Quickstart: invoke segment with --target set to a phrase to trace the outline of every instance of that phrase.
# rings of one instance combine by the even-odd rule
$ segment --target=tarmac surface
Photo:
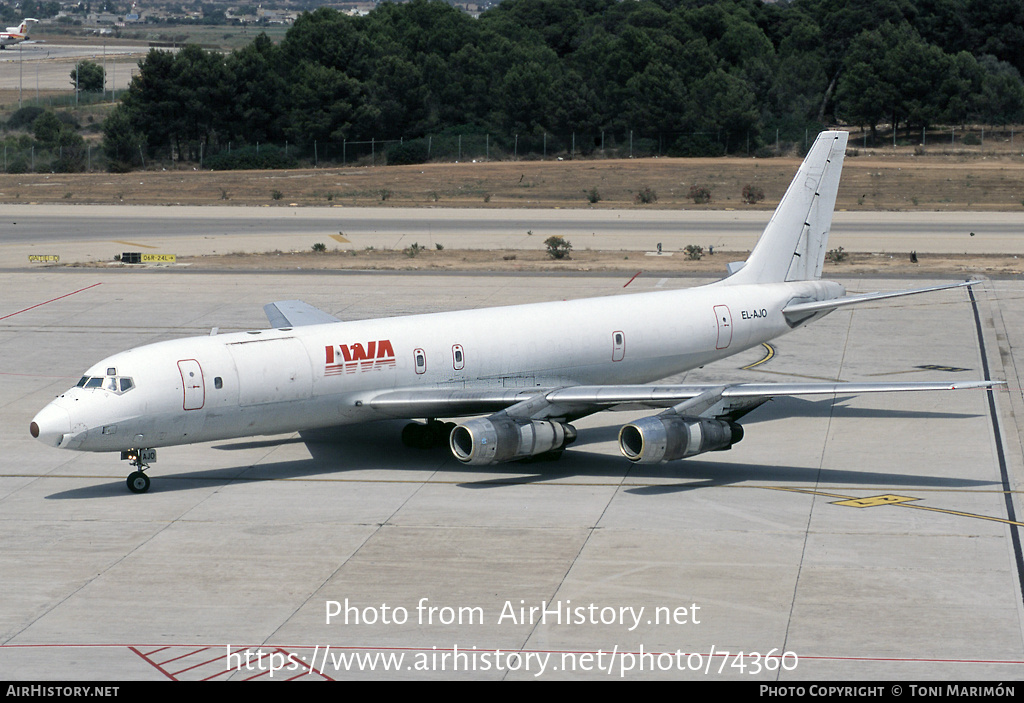
[[[1020,680],[1024,675],[1020,484],[1024,473],[1021,379],[1024,285],[1013,279],[962,289],[842,310],[776,341],[772,350],[752,350],[680,377],[687,382],[829,380],[1007,380],[1006,389],[775,400],[746,417],[746,438],[732,450],[650,468],[631,465],[616,449],[618,427],[653,411],[607,412],[578,421],[579,439],[558,462],[504,465],[483,470],[461,465],[445,451],[411,450],[397,442],[401,423],[362,428],[308,444],[296,436],[260,437],[159,450],[150,493],[133,496],[124,485],[129,468],[115,456],[51,450],[28,435],[30,418],[93,362],[117,351],[168,338],[266,327],[262,303],[300,298],[345,320],[692,286],[698,279],[640,277],[628,287],[608,276],[559,276],[136,272],[15,268],[5,260],[0,276],[0,448],[0,680],[383,679],[663,679],[785,681],[872,680]],[[924,286],[928,281],[845,280],[850,293]]]

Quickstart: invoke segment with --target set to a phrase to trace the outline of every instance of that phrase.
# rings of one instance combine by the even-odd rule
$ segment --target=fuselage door
[[[717,336],[716,349],[725,349],[730,345],[732,337],[732,321],[731,314],[728,307],[724,305],[716,305],[714,309],[717,325]]]
[[[200,410],[205,404],[205,390],[201,367],[195,359],[178,361],[178,366],[183,383],[183,410]]]

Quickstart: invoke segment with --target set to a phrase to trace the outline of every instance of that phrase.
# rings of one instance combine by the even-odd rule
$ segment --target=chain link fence
[[[803,156],[821,127],[817,126],[800,129],[766,130],[739,138],[711,131],[646,135],[631,131],[573,132],[563,135],[548,133],[535,134],[445,133],[409,139],[385,140],[370,139],[289,143],[188,143],[156,149],[139,148],[133,168],[199,168],[213,170],[395,165],[440,162],[607,158],[742,156],[765,158],[776,156]],[[848,147],[869,153],[897,150],[936,153],[962,153],[1024,155],[1024,138],[1019,127],[954,126],[899,133],[893,138],[892,131],[853,130]],[[3,141],[2,173],[106,171],[112,166],[102,148],[102,142],[93,137],[82,145],[45,147],[27,134],[7,134]]]

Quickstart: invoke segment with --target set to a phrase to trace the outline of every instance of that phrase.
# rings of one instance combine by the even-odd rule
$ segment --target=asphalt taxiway
[[[133,75],[138,72],[138,63],[149,51],[148,46],[100,45],[65,45],[43,42],[16,45],[0,52],[0,90],[20,90],[24,99],[36,98],[38,90],[48,94],[56,90],[73,95],[74,84],[72,76],[76,62],[89,61],[104,66],[106,73],[105,86],[107,90],[123,90],[127,88]]]
[[[347,319],[623,293],[618,280],[591,276],[349,275],[137,273],[81,269],[1,272],[0,382],[0,677],[5,680],[567,678],[820,681],[837,679],[1016,680],[1024,675],[1020,486],[1024,468],[1021,445],[1024,285],[1011,279],[963,289],[843,310],[776,341],[771,359],[762,347],[685,375],[686,381],[925,380],[1006,379],[1006,389],[776,400],[747,416],[745,439],[732,450],[651,468],[633,466],[617,453],[618,427],[650,411],[607,412],[578,421],[579,440],[559,461],[468,469],[441,451],[402,448],[394,425],[360,429],[306,444],[297,436],[260,437],[160,450],[150,493],[134,496],[124,488],[128,467],[115,456],[52,450],[29,437],[32,414],[76,381],[85,367],[116,351],[167,338],[264,327],[263,302],[298,298]],[[625,292],[695,286],[695,279],[639,277]],[[851,292],[924,286],[926,281],[846,281]]]
[[[123,251],[191,255],[237,252],[308,251],[315,242],[338,248],[402,249],[416,242],[431,249],[436,243],[448,248],[544,250],[546,237],[558,235],[568,238],[576,249],[654,251],[660,243],[666,251],[681,251],[691,243],[730,252],[750,250],[772,214],[768,211],[479,209],[336,207],[182,207],[40,204],[6,206],[0,222],[0,267],[26,265],[29,255],[57,255],[65,263],[108,261]],[[1017,254],[1024,251],[1024,212],[836,212],[829,246],[856,252],[920,253]]]

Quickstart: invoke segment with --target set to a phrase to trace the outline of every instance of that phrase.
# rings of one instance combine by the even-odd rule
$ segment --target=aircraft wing
[[[264,306],[264,310],[273,328],[295,327],[336,322],[340,322],[339,319],[300,300],[290,300],[271,303]]]
[[[669,408],[703,396],[716,399],[705,410],[715,407],[727,410],[731,400],[748,410],[773,397],[833,394],[858,394],[876,392],[901,392],[989,388],[1004,383],[995,381],[937,382],[852,383],[745,383],[718,385],[712,384],[575,386],[559,388],[534,388],[479,390],[469,389],[417,389],[388,391],[374,396],[366,401],[367,405],[389,416],[406,418],[427,417],[449,417],[496,412],[506,409],[510,415],[534,418],[569,416],[580,416],[607,409]]]

